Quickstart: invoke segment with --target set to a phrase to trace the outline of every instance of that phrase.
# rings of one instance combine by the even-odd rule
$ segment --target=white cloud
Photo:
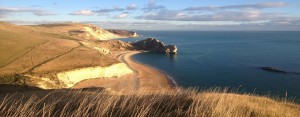
[[[12,13],[20,13],[25,12],[32,13],[37,16],[43,16],[52,15],[56,15],[55,13],[45,10],[39,9],[28,7],[4,7],[0,6],[0,17],[4,17],[9,14]]]
[[[95,21],[93,22],[85,22],[87,23],[91,23],[96,24],[102,27],[102,28],[111,29],[128,29],[135,30],[133,29],[146,30],[181,30],[179,31],[188,30],[201,30],[205,31],[212,30],[212,31],[219,30],[227,30],[238,31],[245,30],[243,31],[251,30],[272,31],[294,30],[299,30],[299,24],[298,26],[293,24],[280,24],[268,22],[259,22],[261,23],[251,22],[245,23],[239,22],[235,22],[227,23],[221,22],[201,23],[187,23],[189,22],[182,23],[167,21],[138,21],[134,22],[128,21],[111,21],[101,22]]]
[[[230,30],[243,29],[248,30],[243,27],[254,30],[271,30],[275,29],[282,30],[294,30],[299,29],[300,23],[300,17],[296,16],[290,16],[286,13],[280,13],[280,8],[289,5],[284,2],[266,2],[254,4],[243,4],[219,6],[200,6],[183,8],[183,9],[168,10],[165,6],[157,4],[154,0],[148,0],[148,2],[145,6],[140,9],[142,11],[141,15],[136,9],[138,8],[136,4],[130,4],[125,7],[119,7],[117,6],[109,8],[93,8],[94,10],[90,9],[74,11],[69,15],[87,15],[85,16],[94,15],[105,15],[108,19],[112,18],[119,19],[124,19],[128,18],[131,13],[138,12],[136,15],[138,15],[135,20],[124,22],[124,20],[118,20],[118,22],[94,22],[106,28],[141,29],[156,29],[160,30],[169,29],[181,29],[202,30],[211,29]],[[31,13],[38,16],[49,15],[53,15],[53,13],[49,11],[41,9],[38,7],[0,7],[0,19],[12,13],[17,13],[22,12]],[[53,22],[51,21],[33,21],[30,23],[36,23],[40,24],[42,23]],[[277,12],[272,12],[271,8],[276,9]],[[12,22],[17,22],[22,23],[21,21],[16,20]],[[74,19],[81,22],[81,19]],[[139,19],[145,19],[143,20],[137,20]],[[26,21],[22,22],[26,24]]]
[[[100,16],[104,16],[104,15],[106,16],[110,14],[112,12],[120,12],[125,10],[126,9],[116,6],[112,7],[114,8],[105,9],[91,10],[81,10],[75,11],[69,14],[72,15],[83,15],[87,16],[96,14]]]
[[[148,6],[155,6],[155,0],[148,0]]]
[[[181,30],[179,31],[188,30],[195,30],[212,31],[221,30],[219,31],[226,30],[239,31],[243,30],[245,31],[249,30],[266,31],[292,31],[292,30],[296,31],[300,31],[299,27],[300,23],[300,18],[294,18],[284,17],[286,18],[278,19],[277,21],[282,20],[279,22],[290,21],[295,21],[295,23],[277,23],[276,21],[254,22],[228,22],[226,23],[217,21],[213,22],[187,22],[181,23],[183,22],[161,21],[88,21],[76,22],[79,23],[95,24],[105,29],[118,29],[139,30]],[[39,24],[60,23],[72,23],[72,21],[46,21],[48,20],[40,21],[29,21],[15,20],[13,21],[6,21],[16,24],[28,25],[31,24]]]
[[[137,9],[137,5],[135,4],[130,4],[125,8],[128,10],[136,10]]]
[[[300,26],[300,18],[298,17],[277,17],[279,18],[275,18],[269,21],[268,24],[288,24],[298,26]]]
[[[152,10],[156,7],[158,7],[153,0],[149,0],[148,6],[142,9],[146,11],[145,13],[135,18],[140,19],[150,20],[163,21],[231,21],[235,22],[244,21],[244,22],[251,21],[269,21],[283,17],[289,17],[284,15],[286,14],[267,12],[262,10],[262,9],[271,8],[278,8],[287,6],[288,4],[284,2],[266,2],[254,4],[243,4],[237,5],[215,6],[207,6],[193,7],[189,7],[184,9],[176,10],[168,10],[165,8],[157,8],[156,10]],[[146,9],[149,8],[151,9]]]
[[[95,10],[92,12],[103,13],[107,13],[114,12],[122,11],[126,10],[123,8],[117,7],[119,6],[115,6],[111,9],[103,9]]]
[[[284,7],[288,5],[287,3],[283,2],[263,2],[265,3],[249,4],[234,5],[218,6],[207,6],[193,7],[189,7],[184,10],[191,11],[212,11],[217,10],[234,9],[260,9],[271,8]]]
[[[130,15],[127,13],[123,13],[118,15],[117,15],[112,18],[121,19],[128,17]]]
[[[162,10],[156,13],[151,13],[147,14],[137,17],[137,19],[157,20],[163,20],[182,21],[247,21],[260,20],[264,20],[265,18],[270,16],[269,14],[263,13],[259,11],[255,10],[245,11],[228,11],[205,14],[192,14],[181,11],[167,10]]]
[[[92,15],[95,13],[93,11],[89,10],[78,10],[80,11],[76,11],[72,13],[69,14],[72,15],[86,15],[87,16]]]
[[[147,13],[148,12],[150,12],[154,10],[159,10],[167,8],[166,7],[162,5],[156,5],[155,1],[153,0],[148,0],[148,3],[146,7],[142,8],[143,11]]]

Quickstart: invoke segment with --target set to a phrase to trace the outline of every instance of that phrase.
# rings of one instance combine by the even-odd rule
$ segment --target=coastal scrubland
[[[112,33],[99,27],[92,25],[88,24],[74,23],[67,23],[63,24],[47,24],[32,26],[27,26],[36,30],[42,30],[45,32],[56,34],[66,35],[70,37],[77,38],[92,40],[97,39],[105,40],[109,40],[114,38],[118,38],[127,37],[125,36],[124,36]]]
[[[165,74],[156,69],[131,60],[131,56],[138,53],[131,44],[118,40],[114,40],[110,41],[105,39],[111,38],[122,37],[91,25],[81,24],[54,24],[34,26],[21,26],[0,22],[0,116],[19,116],[21,117],[48,116],[137,116],[142,117],[147,116],[151,117],[160,116],[180,117],[184,116],[207,117],[263,117],[267,116],[276,117],[300,117],[300,105],[294,102],[290,99],[249,94],[217,88],[201,90],[180,88],[173,86]]]
[[[41,88],[59,88],[66,87],[67,83],[61,83],[57,77],[58,73],[65,73],[74,70],[95,67],[107,68],[109,72],[110,67],[120,63],[119,61],[105,55],[111,52],[111,50],[102,46],[97,46],[102,43],[101,39],[112,39],[120,36],[109,32],[93,25],[72,23],[66,24],[54,24],[31,26],[20,26],[11,24],[4,22],[0,22],[0,84],[4,84],[35,85]],[[129,68],[123,68],[120,70],[129,71]],[[74,30],[78,31],[75,35],[73,34]],[[113,72],[111,76],[116,76]],[[84,80],[89,78],[83,77]],[[121,76],[118,73],[117,76]],[[103,75],[99,75],[100,78]],[[128,74],[123,72],[121,73]]]
[[[164,90],[156,92],[146,91],[122,94],[105,89],[92,88],[90,89],[77,89],[69,90],[65,89],[57,90],[43,90],[33,89],[22,92],[10,94],[1,93],[0,106],[0,116],[18,116],[22,117],[29,116],[91,116],[103,116],[122,117],[126,116],[141,117],[300,117],[300,105],[292,103],[290,100],[284,99],[274,99],[264,96],[257,96],[250,94],[239,94],[223,89],[218,88],[202,90],[188,89]]]
[[[35,47],[35,46],[43,43],[46,42],[46,39],[38,35],[36,36],[33,34],[29,34],[30,31],[27,31],[21,27],[16,28],[15,26],[4,23],[0,23],[0,30],[1,40],[0,45],[1,43],[0,50],[0,67],[2,67],[8,64],[18,58],[22,56]],[[15,28],[15,30],[12,30],[12,28]]]

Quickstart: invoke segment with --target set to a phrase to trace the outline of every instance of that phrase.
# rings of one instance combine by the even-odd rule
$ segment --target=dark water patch
[[[178,55],[172,57],[159,54],[147,53],[139,54],[133,57],[136,60],[151,65],[172,75],[179,85],[185,87],[209,87],[213,86],[232,87],[237,87],[242,86],[241,88],[246,91],[250,92],[254,91],[268,93],[276,95],[285,96],[286,92],[292,97],[300,98],[300,76],[298,75],[300,72],[300,42],[300,32],[219,32],[201,32],[193,31],[189,32],[155,31],[141,31],[140,34],[156,37],[167,44],[175,44],[178,48]],[[281,74],[265,71],[258,68],[264,66],[275,66],[289,73],[285,74]]]

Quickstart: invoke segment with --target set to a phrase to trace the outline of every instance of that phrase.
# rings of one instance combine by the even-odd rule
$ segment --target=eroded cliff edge
[[[0,84],[11,84],[31,86],[46,89],[52,89],[69,88],[84,80],[99,78],[118,78],[128,74],[132,74],[133,72],[126,64],[110,56],[111,54],[124,51],[143,50],[161,52],[173,54],[177,53],[177,49],[176,46],[166,46],[158,40],[154,39],[148,39],[135,43],[129,43],[118,40],[107,40],[110,39],[124,37],[124,35],[119,35],[102,29],[93,25],[87,24],[52,24],[33,26],[19,26],[6,23],[1,23],[0,27],[1,43],[4,44],[0,47],[1,53],[0,62]],[[137,34],[130,35],[126,34],[125,36],[133,36]]]
[[[106,30],[112,33],[126,37],[139,37],[139,36],[136,32],[132,31],[124,30],[110,29],[108,29]]]
[[[133,45],[136,49],[149,51],[152,52],[164,53],[171,54],[177,54],[177,46],[175,45],[165,45],[164,43],[157,39],[153,38],[147,38],[149,39],[142,40],[135,43],[133,43]]]
[[[68,88],[83,80],[97,78],[117,78],[127,74],[131,74],[133,72],[126,64],[108,56],[112,53],[116,51],[129,50],[133,49],[132,45],[118,40],[110,40],[116,38],[125,37],[127,36],[115,34],[94,25],[88,24],[71,23],[67,24],[52,24],[29,26],[20,26],[2,22],[4,23],[0,23],[0,41],[1,45],[0,50],[0,84],[10,84],[31,86],[46,89],[53,89]]]

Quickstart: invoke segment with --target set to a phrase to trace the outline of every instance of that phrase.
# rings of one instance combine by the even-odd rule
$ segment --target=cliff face
[[[125,64],[109,56],[109,55],[115,51],[126,50],[133,48],[131,44],[117,40],[103,40],[106,39],[110,39],[116,37],[116,35],[93,25],[81,24],[56,24],[33,26],[19,26],[0,22],[0,44],[1,42],[0,51],[0,84],[10,84],[24,85],[42,88],[45,89],[53,89],[68,88],[83,80],[98,78],[117,78],[123,75],[132,73],[131,69]]]
[[[117,35],[119,35],[125,37],[138,37],[138,34],[137,33],[133,31],[121,30],[108,29],[106,30]]]
[[[122,36],[112,33],[101,28],[91,24],[87,24],[87,25],[84,24],[82,25],[77,28],[76,28],[69,30],[67,34],[70,36],[81,39],[96,40],[108,40],[117,38],[121,38]]]
[[[110,66],[102,67],[98,66],[92,67],[79,68],[71,70],[66,71],[62,71],[58,73],[52,74],[48,74],[40,76],[26,75],[27,77],[25,81],[25,82],[29,83],[24,85],[27,85],[37,87],[44,89],[52,89],[69,88],[73,87],[76,84],[84,80],[90,79],[101,78],[117,78],[123,75],[130,74],[134,72],[125,65],[127,64],[121,63],[117,63],[119,64],[114,64]]]
[[[119,51],[130,50],[134,50],[134,46],[133,48],[132,44],[119,40],[111,40],[107,41],[102,41],[97,44],[100,46],[106,48],[108,48],[112,51]]]
[[[3,56],[0,56],[0,84],[18,84],[25,85],[47,89],[51,89],[68,88],[83,80],[98,78],[116,78],[124,75],[133,73],[128,66],[109,55],[115,52],[119,51],[134,50],[139,49],[163,53],[176,54],[177,50],[176,46],[172,45],[165,46],[163,43],[156,39],[150,38],[133,44],[117,40],[107,40],[105,39],[117,38],[116,34],[110,32],[93,25],[85,24],[57,24],[33,26],[20,26],[0,23],[0,41],[3,45],[0,46],[0,54]],[[119,35],[132,36],[136,36],[136,32],[120,31],[113,31]]]
[[[34,28],[45,32],[49,32],[57,34],[62,34],[68,36],[70,36],[74,38],[88,40],[109,40],[119,38],[135,37],[139,36],[135,33],[137,32],[122,30],[106,30],[99,27],[95,25],[89,24],[71,23],[67,24],[47,24],[35,26],[27,26],[30,27],[34,27]]]
[[[121,63],[117,63],[119,64],[114,64],[110,66],[104,67],[91,67],[78,69],[67,71],[61,72],[57,74],[58,79],[64,83],[68,88],[71,87],[72,87],[77,83],[83,80],[97,78],[105,78],[120,77],[120,76],[132,73],[134,72],[125,65],[127,64]]]
[[[137,49],[150,51],[153,52],[165,53],[170,54],[177,54],[177,47],[174,45],[167,45],[167,46],[162,42],[161,42],[157,39],[151,38],[147,38],[149,39],[142,40],[135,43],[133,43],[133,46],[137,48]]]

